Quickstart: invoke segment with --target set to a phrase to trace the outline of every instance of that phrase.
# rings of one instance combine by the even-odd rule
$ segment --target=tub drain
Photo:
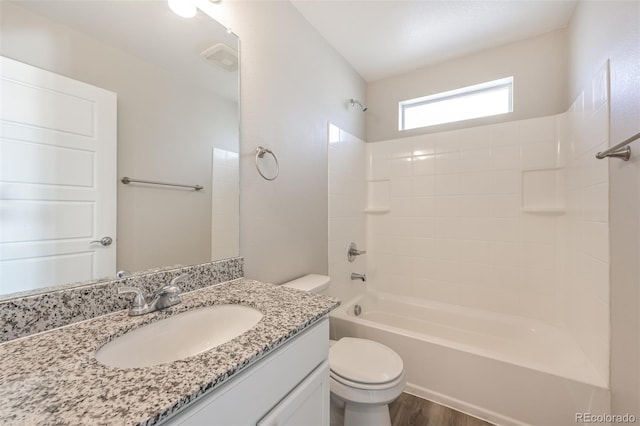
[[[354,307],[354,312],[355,316],[359,316],[361,314],[362,310],[361,306],[357,304]]]

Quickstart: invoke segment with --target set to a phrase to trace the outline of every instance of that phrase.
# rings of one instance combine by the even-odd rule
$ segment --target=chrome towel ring
[[[255,160],[256,168],[258,172],[265,180],[272,181],[276,179],[279,175],[279,165],[278,160],[275,154],[270,150],[259,145],[256,149],[256,155]],[[276,172],[273,177],[269,177],[265,176],[261,170],[259,164],[259,159],[263,158],[266,153],[271,155],[275,161],[276,167]]]

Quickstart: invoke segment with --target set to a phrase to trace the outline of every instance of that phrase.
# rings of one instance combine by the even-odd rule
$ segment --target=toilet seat
[[[386,389],[394,386],[401,377],[404,371],[402,359],[391,349],[377,342],[365,339],[344,337],[331,346],[329,352],[329,361],[332,378],[346,385],[362,389]]]
[[[393,380],[392,381],[378,384],[371,384],[363,383],[351,380],[343,377],[332,371],[330,371],[330,378],[346,386],[350,386],[356,389],[376,391],[377,390],[384,390],[389,389],[394,387],[404,380],[404,374],[401,373],[398,377]]]
[[[406,381],[404,370],[400,376],[392,382],[378,385],[378,389],[364,389],[361,384],[355,383],[355,387],[344,383],[343,379],[337,380],[333,374],[330,376],[330,388],[332,396],[337,398],[342,401],[348,406],[349,404],[382,405],[388,404],[397,398],[403,392]],[[374,385],[368,385],[373,387]]]

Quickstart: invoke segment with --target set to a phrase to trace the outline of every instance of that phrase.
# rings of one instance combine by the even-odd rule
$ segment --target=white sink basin
[[[192,310],[144,326],[127,333],[106,344],[96,352],[95,358],[104,365],[121,368],[146,367],[175,361],[196,355],[229,341],[255,326],[264,315],[257,310],[246,306],[233,305],[216,305]]]

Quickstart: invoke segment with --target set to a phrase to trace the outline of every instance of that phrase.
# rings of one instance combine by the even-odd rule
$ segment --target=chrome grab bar
[[[125,176],[121,180],[122,184],[137,183],[142,183],[147,184],[158,185],[178,187],[191,188],[197,191],[202,190],[204,186],[196,185],[189,185],[169,183],[154,181],[145,180],[137,179],[130,178]]]
[[[604,151],[596,153],[596,159],[603,159],[607,157],[619,158],[627,162],[630,158],[631,153],[631,149],[628,145],[632,142],[640,138],[640,131],[634,135],[628,138],[622,142]]]

